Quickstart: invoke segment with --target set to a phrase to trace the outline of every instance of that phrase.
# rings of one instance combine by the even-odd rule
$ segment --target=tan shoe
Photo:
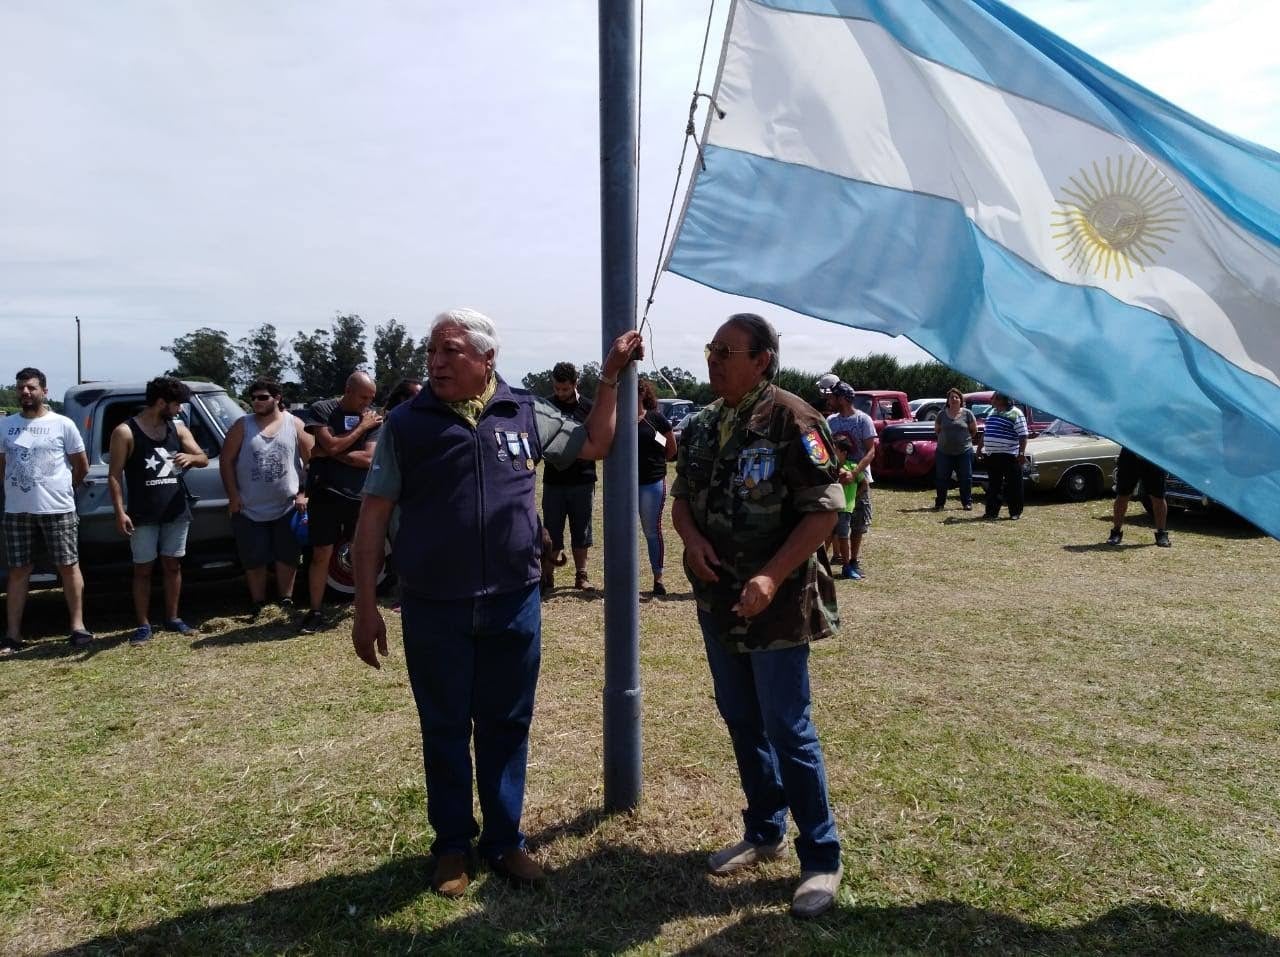
[[[711,873],[720,876],[728,875],[738,870],[780,857],[785,848],[785,838],[773,844],[757,845],[745,840],[729,846],[708,857],[708,868]]]
[[[466,854],[459,851],[438,856],[431,884],[433,890],[445,897],[454,899],[461,898],[465,893],[469,885],[469,878],[466,868]]]
[[[578,571],[575,576],[575,588],[584,591],[595,591],[595,586],[589,581],[588,573],[585,571]]]
[[[805,919],[817,917],[832,907],[842,878],[843,869],[841,864],[835,872],[802,872],[800,882],[795,891],[790,913],[795,917]]]
[[[492,870],[515,886],[522,887],[532,887],[544,884],[547,875],[538,863],[522,848],[516,848],[506,852],[491,862]]]

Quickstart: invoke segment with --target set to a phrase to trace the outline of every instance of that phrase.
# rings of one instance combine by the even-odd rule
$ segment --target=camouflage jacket
[[[833,577],[823,548],[783,580],[770,607],[750,621],[731,612],[745,583],[771,559],[807,512],[841,510],[845,502],[825,418],[800,398],[769,384],[749,410],[743,410],[725,445],[720,448],[721,401],[715,402],[696,415],[685,428],[680,443],[672,497],[687,501],[696,525],[711,544],[721,563],[718,583],[703,583],[691,571],[686,557],[684,564],[699,609],[718,623],[722,640],[738,652],[794,646],[831,635],[839,625]]]

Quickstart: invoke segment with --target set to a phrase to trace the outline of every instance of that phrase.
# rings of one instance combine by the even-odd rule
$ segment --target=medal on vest
[[[528,439],[528,433],[522,432],[519,436],[520,443],[526,456],[525,461],[525,466],[526,470],[533,470],[535,465]]]
[[[504,430],[503,434],[506,444],[506,448],[510,455],[513,469],[519,469],[521,466],[520,458],[521,454],[521,448],[519,434],[515,432],[505,432]]]
[[[497,461],[504,462],[508,460],[508,454],[503,444],[503,433],[499,430],[495,429],[494,431],[497,448]]]

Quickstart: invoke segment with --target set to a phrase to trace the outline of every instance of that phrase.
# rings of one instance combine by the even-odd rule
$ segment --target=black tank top
[[[179,471],[172,459],[182,448],[173,422],[167,422],[164,439],[158,443],[144,432],[133,417],[127,421],[133,437],[133,451],[124,468],[127,493],[127,513],[135,525],[158,524],[174,521],[189,516],[184,484],[179,479]]]

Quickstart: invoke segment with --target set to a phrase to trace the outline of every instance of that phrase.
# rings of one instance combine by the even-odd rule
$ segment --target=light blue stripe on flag
[[[668,266],[671,271],[724,291],[756,298],[841,324],[910,338],[942,361],[1073,422],[1110,437],[1164,466],[1276,536],[1280,529],[1280,388],[1231,364],[1163,316],[1122,302],[1099,290],[1052,280],[979,232],[955,202],[864,183],[731,150],[710,147]]]

